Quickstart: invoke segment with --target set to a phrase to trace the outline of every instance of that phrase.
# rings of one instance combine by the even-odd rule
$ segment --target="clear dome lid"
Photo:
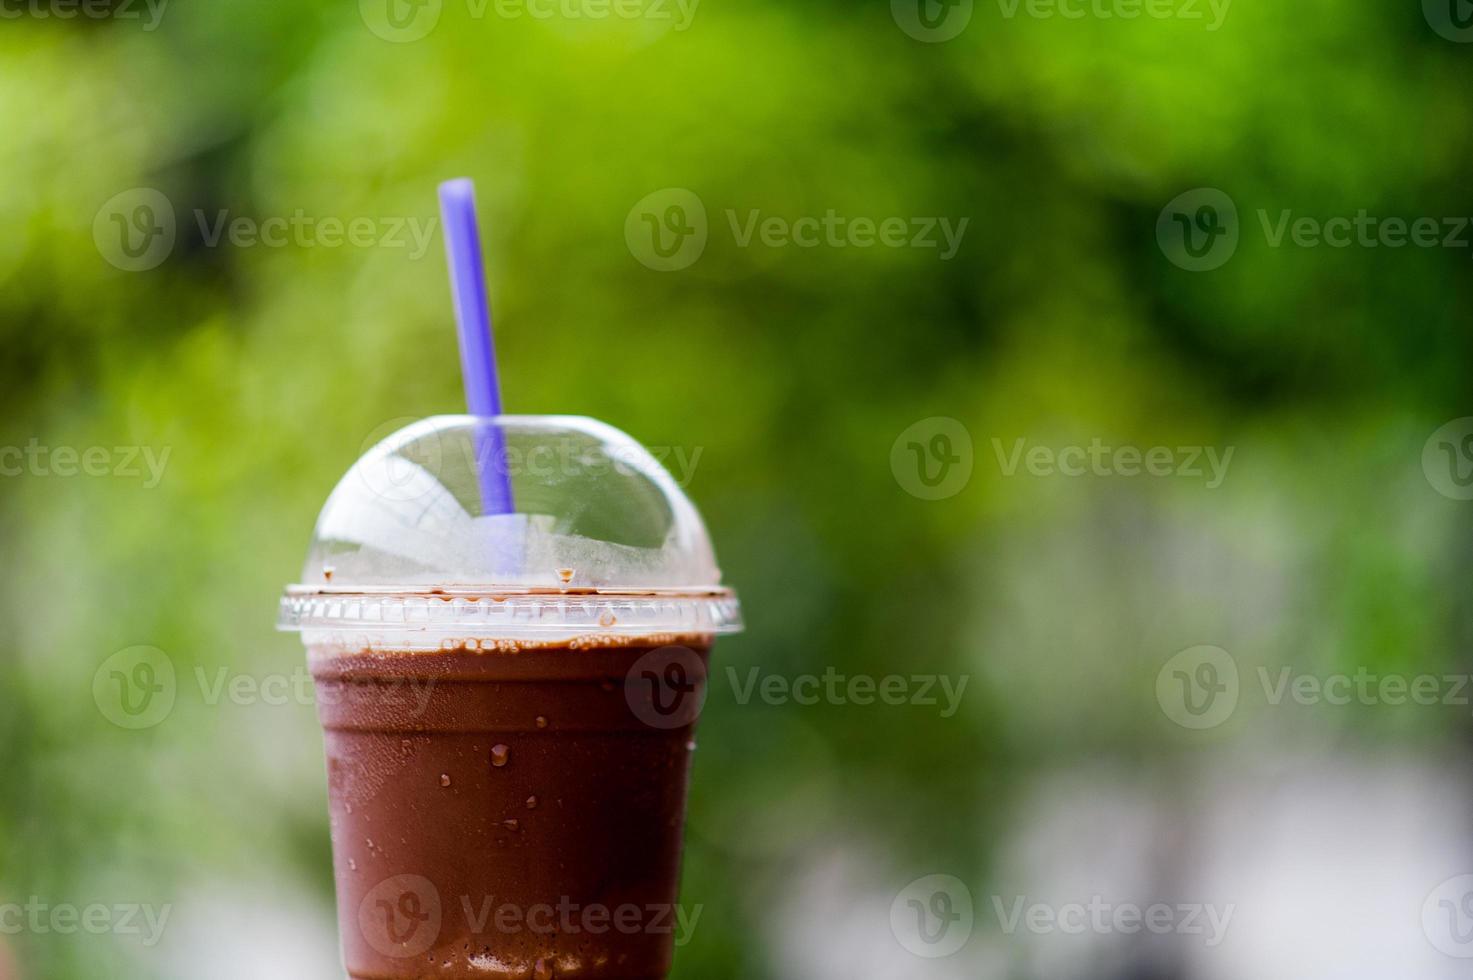
[[[319,517],[300,583],[287,587],[279,627],[305,631],[424,630],[493,637],[551,633],[726,633],[741,629],[737,598],[722,586],[709,536],[699,513],[672,477],[648,451],[624,432],[590,418],[565,416],[440,416],[416,422],[379,443],[359,459],[332,491]]]

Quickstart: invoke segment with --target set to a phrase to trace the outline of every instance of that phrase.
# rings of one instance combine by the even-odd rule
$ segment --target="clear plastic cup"
[[[303,575],[282,599],[280,627],[302,633],[316,686],[326,748],[340,929],[345,965],[353,978],[665,978],[682,914],[676,902],[688,772],[713,639],[741,628],[738,600],[723,587],[703,521],[671,476],[635,440],[605,424],[578,417],[429,418],[400,431],[364,455],[338,484],[321,513]],[[500,510],[508,488],[515,512]]]

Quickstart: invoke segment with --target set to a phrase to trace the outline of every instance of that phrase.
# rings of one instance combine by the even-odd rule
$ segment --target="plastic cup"
[[[722,587],[705,527],[691,503],[649,453],[620,431],[583,417],[432,418],[404,429],[367,453],[344,477],[322,510],[301,583],[286,590],[279,625],[302,633],[314,677],[326,752],[340,931],[345,966],[355,980],[438,978],[664,978],[670,970],[676,935],[690,924],[677,904],[681,841],[694,728],[703,702],[709,652],[715,636],[741,629],[736,596]],[[510,479],[516,513],[483,514],[481,474],[496,466]]]

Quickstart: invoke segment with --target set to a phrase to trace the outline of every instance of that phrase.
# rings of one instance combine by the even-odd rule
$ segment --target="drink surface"
[[[676,905],[682,832],[694,725],[704,693],[710,636],[545,645],[512,653],[447,650],[432,653],[309,647],[325,739],[342,946],[349,974],[358,980],[412,980],[416,978],[664,978],[684,914]]]

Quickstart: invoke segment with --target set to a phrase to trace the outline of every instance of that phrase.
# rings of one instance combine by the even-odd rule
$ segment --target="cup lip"
[[[427,587],[385,587],[302,585],[288,586],[280,601],[277,629],[290,632],[364,635],[385,632],[481,636],[566,635],[572,637],[594,635],[728,634],[744,630],[740,603],[734,591],[723,587],[623,589],[473,586]]]
[[[448,601],[458,598],[533,597],[566,597],[585,598],[605,596],[627,598],[641,598],[737,599],[734,589],[718,585],[652,588],[626,588],[481,585],[417,586],[320,585],[296,583],[286,586],[284,595],[295,598],[312,596],[382,598],[442,598]]]

